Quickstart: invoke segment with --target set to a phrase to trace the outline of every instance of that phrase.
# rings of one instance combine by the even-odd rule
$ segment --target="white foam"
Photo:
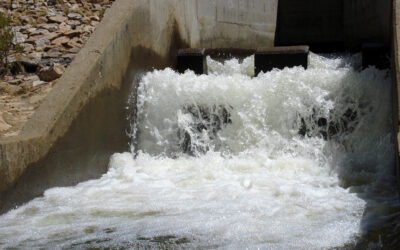
[[[385,174],[393,162],[388,156],[394,152],[390,138],[390,91],[390,81],[387,72],[370,68],[361,72],[355,71],[347,59],[329,59],[311,54],[309,70],[298,67],[270,71],[254,78],[249,70],[252,60],[248,59],[241,64],[234,60],[222,64],[208,59],[212,74],[197,76],[191,72],[179,74],[170,69],[148,73],[143,78],[138,90],[138,110],[135,153],[116,153],[111,157],[109,170],[101,179],[84,182],[74,187],[48,189],[43,196],[0,217],[0,247],[47,247],[51,248],[99,246],[143,246],[160,247],[163,243],[174,248],[185,247],[294,249],[323,249],[337,247],[354,242],[361,232],[361,220],[366,202],[350,189],[361,185],[363,190],[372,188],[371,179]],[[357,117],[348,123],[352,130],[342,128],[325,141],[310,117],[324,117],[330,122],[339,122],[348,108],[357,112]],[[182,152],[183,132],[190,134],[191,156]],[[202,107],[220,120],[217,125],[199,114]],[[302,125],[302,117],[310,130],[308,136],[298,135]],[[230,122],[223,123],[222,108],[229,112]],[[209,130],[197,129],[199,123]],[[189,107],[194,107],[195,112],[188,112]]]

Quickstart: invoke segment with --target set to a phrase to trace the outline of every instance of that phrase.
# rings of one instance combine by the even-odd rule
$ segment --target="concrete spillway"
[[[357,57],[321,57],[313,54],[309,71],[299,68],[273,72],[250,79],[251,58],[241,64],[234,60],[223,65],[210,60],[211,76],[180,75],[168,70],[143,75],[153,67],[162,69],[174,65],[177,48],[192,47],[220,48],[225,47],[248,48],[273,46],[278,3],[274,1],[255,1],[117,1],[85,48],[37,113],[19,136],[1,144],[3,181],[2,212],[42,194],[46,189],[56,186],[73,186],[48,190],[44,196],[0,217],[0,222],[5,230],[0,232],[0,246],[21,247],[44,246],[85,248],[102,246],[141,247],[236,247],[304,248],[396,246],[397,206],[394,175],[395,149],[391,130],[391,101],[380,104],[379,100],[391,100],[389,71],[370,70],[358,72]],[[301,117],[312,117],[315,112],[329,120],[336,115],[329,106],[336,102],[340,105],[344,102],[358,109],[357,122],[350,120],[359,136],[344,133],[336,138],[339,142],[326,140],[319,135],[319,128],[303,137],[297,133],[302,124]],[[18,226],[28,221],[39,224],[34,238],[35,230],[8,236],[7,227],[19,232]],[[372,123],[378,121],[369,132],[362,124]],[[129,145],[133,146],[132,153],[117,154],[108,160],[114,152],[129,152]],[[139,131],[128,136],[131,125]],[[134,98],[133,105],[128,104],[129,95]],[[373,141],[357,140],[366,136]],[[365,92],[356,91],[363,84]],[[279,25],[279,32],[286,30]]]

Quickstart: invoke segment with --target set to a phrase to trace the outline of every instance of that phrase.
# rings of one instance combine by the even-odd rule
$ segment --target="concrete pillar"
[[[257,76],[261,71],[266,72],[271,70],[274,68],[282,69],[285,67],[301,66],[307,69],[308,62],[309,46],[289,46],[286,47],[260,48],[256,50],[255,57],[255,75]]]
[[[191,48],[189,49],[182,49],[178,50],[177,63],[177,69],[179,73],[183,73],[188,69],[194,71],[195,74],[207,74],[207,66],[205,53],[205,49],[203,48]]]

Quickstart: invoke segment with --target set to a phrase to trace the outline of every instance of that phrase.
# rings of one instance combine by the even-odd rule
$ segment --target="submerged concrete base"
[[[254,61],[255,69],[255,73],[256,77],[260,72],[266,72],[271,70],[274,68],[282,69],[286,67],[302,66],[307,69],[308,62],[309,46],[288,46],[286,47],[260,48],[255,53],[255,63]]]
[[[191,49],[181,49],[178,51],[177,60],[177,69],[179,73],[183,73],[187,70],[192,70],[196,74],[207,74],[207,65],[205,53],[205,49],[203,48],[193,48]]]

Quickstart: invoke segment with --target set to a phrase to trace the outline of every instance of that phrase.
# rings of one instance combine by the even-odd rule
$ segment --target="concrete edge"
[[[395,157],[396,167],[396,172],[398,184],[398,189],[400,193],[400,167],[399,160],[400,152],[399,154],[400,142],[399,124],[400,111],[398,98],[400,95],[400,86],[399,82],[400,78],[400,56],[399,52],[400,26],[400,0],[392,0],[392,46],[391,50],[392,78],[392,90],[393,112],[393,124],[395,133],[396,159]]]

